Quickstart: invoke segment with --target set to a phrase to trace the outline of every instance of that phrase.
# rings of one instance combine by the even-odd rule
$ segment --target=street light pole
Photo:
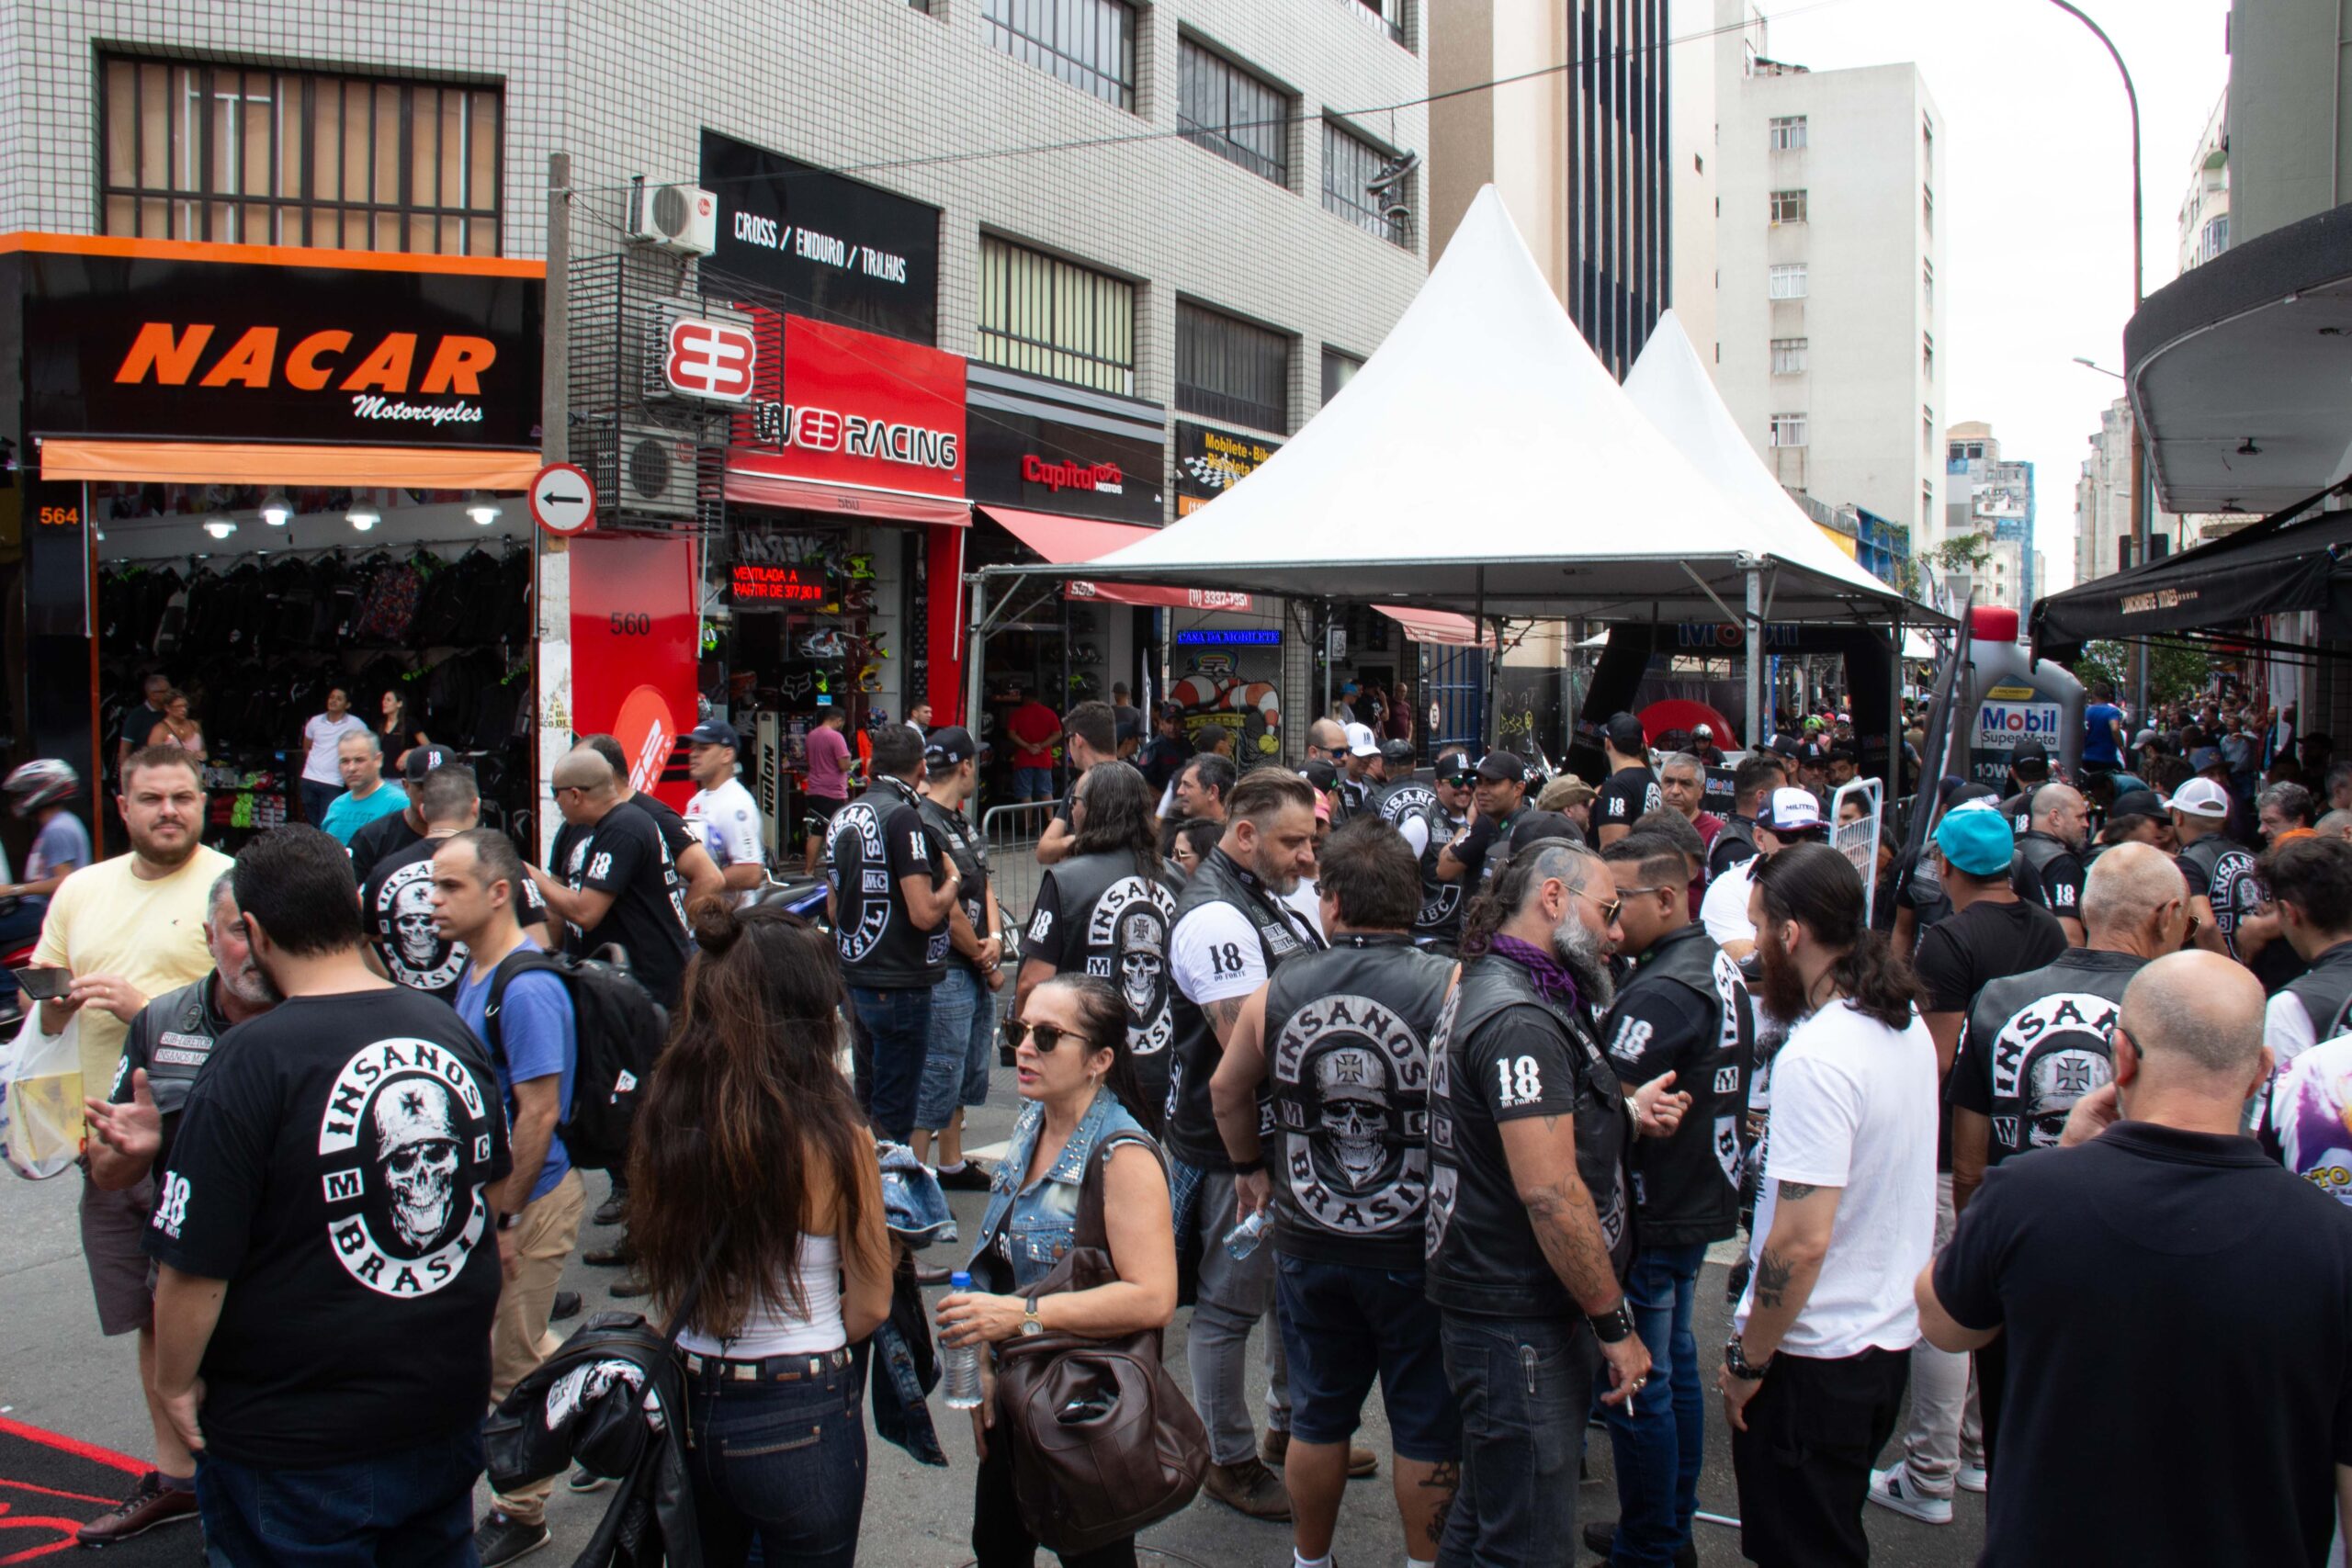
[[[2130,111],[2132,147],[2132,226],[2133,314],[2143,300],[2143,227],[2141,129],[2135,85],[2119,50],[2100,26],[2070,0],[2049,0],[2089,29],[2109,52],[2121,78]],[[2146,478],[2147,463],[2143,430],[2135,410],[2132,419],[2132,505],[2135,565],[2150,559],[2152,527],[2151,490]],[[2149,660],[2144,642],[2132,647],[2135,722],[2145,723],[2148,710]]]

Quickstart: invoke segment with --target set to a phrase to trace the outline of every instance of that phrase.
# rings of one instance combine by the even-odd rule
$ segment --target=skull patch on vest
[[[1129,1051],[1139,1056],[1167,1052],[1175,1033],[1167,955],[1175,908],[1174,897],[1160,884],[1134,874],[1116,880],[1096,901],[1089,913],[1085,939],[1088,973],[1114,983],[1127,1006]]]
[[[1319,997],[1281,1021],[1269,1053],[1279,1121],[1285,1137],[1282,1177],[1301,1221],[1349,1236],[1382,1235],[1420,1224],[1430,1184],[1427,1152],[1430,1048],[1394,1010],[1358,994]]]

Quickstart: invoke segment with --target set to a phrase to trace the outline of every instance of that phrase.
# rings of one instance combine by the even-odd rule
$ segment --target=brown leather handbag
[[[1040,1543],[1060,1554],[1086,1552],[1126,1538],[1188,1506],[1199,1490],[1210,1459],[1204,1424],[1162,1363],[1160,1331],[1154,1329],[1105,1339],[1057,1331],[1010,1339],[998,1347],[995,1440],[1008,1442],[1017,1504],[1024,1524]],[[1110,1148],[1134,1141],[1161,1156],[1149,1139],[1110,1139],[1095,1149],[1084,1177],[1071,1248],[1045,1278],[1022,1294],[1033,1299],[1117,1282],[1103,1217],[1104,1168]]]

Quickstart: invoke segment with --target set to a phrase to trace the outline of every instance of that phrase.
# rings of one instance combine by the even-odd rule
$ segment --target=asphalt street
[[[0,1415],[147,1461],[151,1442],[130,1339],[105,1340],[97,1331],[79,1249],[75,1213],[78,1177],[69,1175],[42,1184],[0,1175]],[[873,1438],[859,1562],[883,1568],[943,1568],[969,1562],[971,1445],[967,1416],[945,1409],[933,1395],[934,1413],[952,1462],[944,1470],[918,1465],[899,1447]],[[1146,1563],[1258,1564],[1279,1568],[1290,1562],[1288,1527],[1251,1521],[1204,1497],[1146,1533]],[[1982,1543],[1983,1497],[1962,1493],[1952,1526],[1928,1528],[1873,1506],[1866,1511],[1875,1561],[1903,1568],[1943,1568],[1973,1562]],[[1384,1453],[1383,1479],[1352,1483],[1336,1542],[1337,1560],[1351,1568],[1402,1562],[1401,1536],[1385,1480],[1385,1426],[1375,1399],[1367,1413],[1363,1439]],[[560,1486],[550,1507],[553,1548],[530,1559],[535,1563],[567,1562],[584,1544],[604,1503],[596,1495],[572,1495]],[[1737,1513],[1727,1436],[1717,1403],[1710,1399],[1708,1462],[1701,1491],[1702,1509],[1728,1516]],[[1613,1517],[1615,1510],[1608,1441],[1592,1433],[1579,1517]],[[976,1142],[986,1147],[1004,1138],[1014,1112],[1009,1073],[999,1071],[991,1103],[976,1113]],[[1702,1279],[1702,1349],[1721,1345],[1726,1322],[1721,1265],[1710,1264]],[[116,1554],[120,1562],[200,1562],[197,1531],[175,1525],[176,1540],[143,1541],[150,1550]],[[1736,1530],[1702,1523],[1697,1540],[1701,1562],[1740,1562]],[[613,1274],[573,1262],[564,1282],[585,1294],[590,1313],[615,1304],[605,1292]],[[984,1206],[984,1194],[957,1192],[951,1200],[967,1247]],[[1180,1377],[1187,1313],[1180,1313],[1169,1343]],[[397,1347],[355,1347],[354,1354],[397,1354]],[[611,1234],[589,1231],[582,1249]],[[592,1196],[601,1198],[602,1178],[592,1178]],[[1595,1561],[1580,1551],[1562,1562]]]

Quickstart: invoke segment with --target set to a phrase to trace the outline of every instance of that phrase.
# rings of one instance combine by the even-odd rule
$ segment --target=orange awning
[[[1480,630],[1468,616],[1444,612],[1376,604],[1373,607],[1401,627],[1410,637],[1419,642],[1447,645],[1495,647],[1495,639],[1491,629]]]
[[[840,485],[730,467],[725,475],[725,498],[731,502],[784,509],[827,512],[894,522],[957,526],[969,526],[969,503],[960,500],[903,491]]]
[[[46,437],[40,441],[40,470],[45,479],[346,488],[371,487],[526,491],[544,463],[537,452],[487,449]]]
[[[1157,531],[1141,525],[1049,514],[984,503],[978,508],[1047,561],[1058,565],[1094,559],[1138,541]],[[1065,596],[1074,600],[1097,600],[1141,606],[1247,611],[1253,605],[1248,593],[1078,581],[1065,584]]]

